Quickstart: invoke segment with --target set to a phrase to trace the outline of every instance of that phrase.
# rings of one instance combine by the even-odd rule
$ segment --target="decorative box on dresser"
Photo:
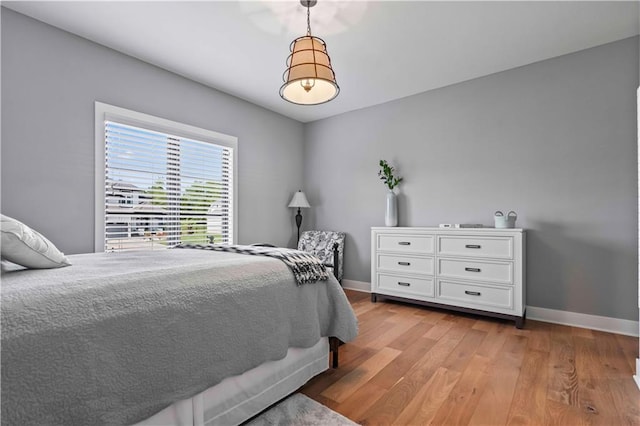
[[[521,229],[466,228],[400,227],[373,227],[371,231],[371,292],[372,302],[385,298],[514,320],[517,328],[522,328],[525,316],[525,259],[526,233]]]

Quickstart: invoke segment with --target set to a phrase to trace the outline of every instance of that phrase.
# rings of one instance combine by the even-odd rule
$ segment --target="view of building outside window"
[[[112,122],[105,122],[105,159],[106,163],[105,196],[105,251],[115,251],[133,249],[162,249],[182,243],[229,243],[232,165],[230,149],[212,143],[183,138]]]

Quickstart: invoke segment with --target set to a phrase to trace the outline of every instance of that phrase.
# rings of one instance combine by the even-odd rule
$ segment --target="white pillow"
[[[2,258],[25,267],[30,268],[44,269],[49,268],[56,268],[70,265],[70,263],[63,253],[58,250],[55,245],[39,233],[26,225],[14,219],[4,215],[0,215],[1,217],[0,229],[1,233],[1,240],[0,253]]]

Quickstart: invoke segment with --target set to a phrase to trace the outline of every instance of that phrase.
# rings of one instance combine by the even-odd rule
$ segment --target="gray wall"
[[[395,164],[406,181],[400,186],[399,217],[400,226],[430,226],[442,223],[481,223],[492,226],[494,210],[515,210],[519,215],[517,225],[528,230],[528,305],[632,320],[638,320],[637,236],[638,232],[636,116],[635,95],[638,84],[638,38],[636,37],[349,113],[305,125],[305,187],[312,206],[306,227],[347,231],[345,279],[370,281],[370,226],[384,226],[385,188],[377,176],[379,159],[386,159]]]
[[[528,305],[636,320],[638,316],[637,237],[638,233],[635,90],[638,85],[638,38],[629,39],[302,126],[292,120],[3,8],[2,13],[2,113],[1,192],[2,212],[22,220],[44,233],[66,253],[92,252],[94,220],[94,175],[93,104],[96,100],[239,137],[239,242],[267,241],[290,246],[295,238],[294,212],[286,207],[294,190],[305,189],[313,208],[305,210],[304,228],[340,229],[348,233],[345,279],[370,281],[370,226],[383,225],[385,188],[376,176],[378,159],[384,158],[396,164],[405,180],[400,189],[400,224],[404,226],[435,225],[442,222],[480,222],[490,226],[495,209],[518,211],[518,225],[528,230]]]
[[[7,9],[2,8],[2,135],[1,192],[2,212],[25,222],[41,232],[67,254],[94,251],[94,100],[239,137],[239,243],[266,241],[281,245],[292,244],[296,238],[292,210],[286,207],[293,192],[300,187],[303,175],[301,162],[303,125],[295,121],[50,26]]]

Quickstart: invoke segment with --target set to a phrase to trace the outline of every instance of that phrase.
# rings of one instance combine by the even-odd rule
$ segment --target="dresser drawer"
[[[504,284],[513,284],[513,266],[512,262],[487,261],[478,261],[467,259],[447,259],[439,258],[437,268],[438,275],[444,277],[469,279],[476,281],[487,281]]]
[[[434,273],[434,259],[430,257],[414,257],[406,255],[378,254],[377,257],[377,261],[378,269],[388,271],[392,271],[433,275]]]
[[[492,307],[496,307],[506,309],[513,309],[513,292],[511,287],[486,286],[438,280],[437,299],[459,303],[463,302],[469,307],[473,307],[470,305],[476,305],[481,310],[483,306]]]
[[[379,288],[384,294],[384,290],[389,290],[393,293],[401,293],[433,297],[434,295],[434,280],[428,277],[420,278],[408,277],[379,273],[377,275]]]
[[[438,239],[437,251],[439,255],[448,256],[463,256],[476,257],[513,259],[513,237],[488,237],[456,236],[439,236]]]
[[[434,250],[434,237],[430,235],[410,235],[388,234],[378,234],[377,243],[377,250],[384,251],[388,251],[412,253],[418,253],[431,254]]]

